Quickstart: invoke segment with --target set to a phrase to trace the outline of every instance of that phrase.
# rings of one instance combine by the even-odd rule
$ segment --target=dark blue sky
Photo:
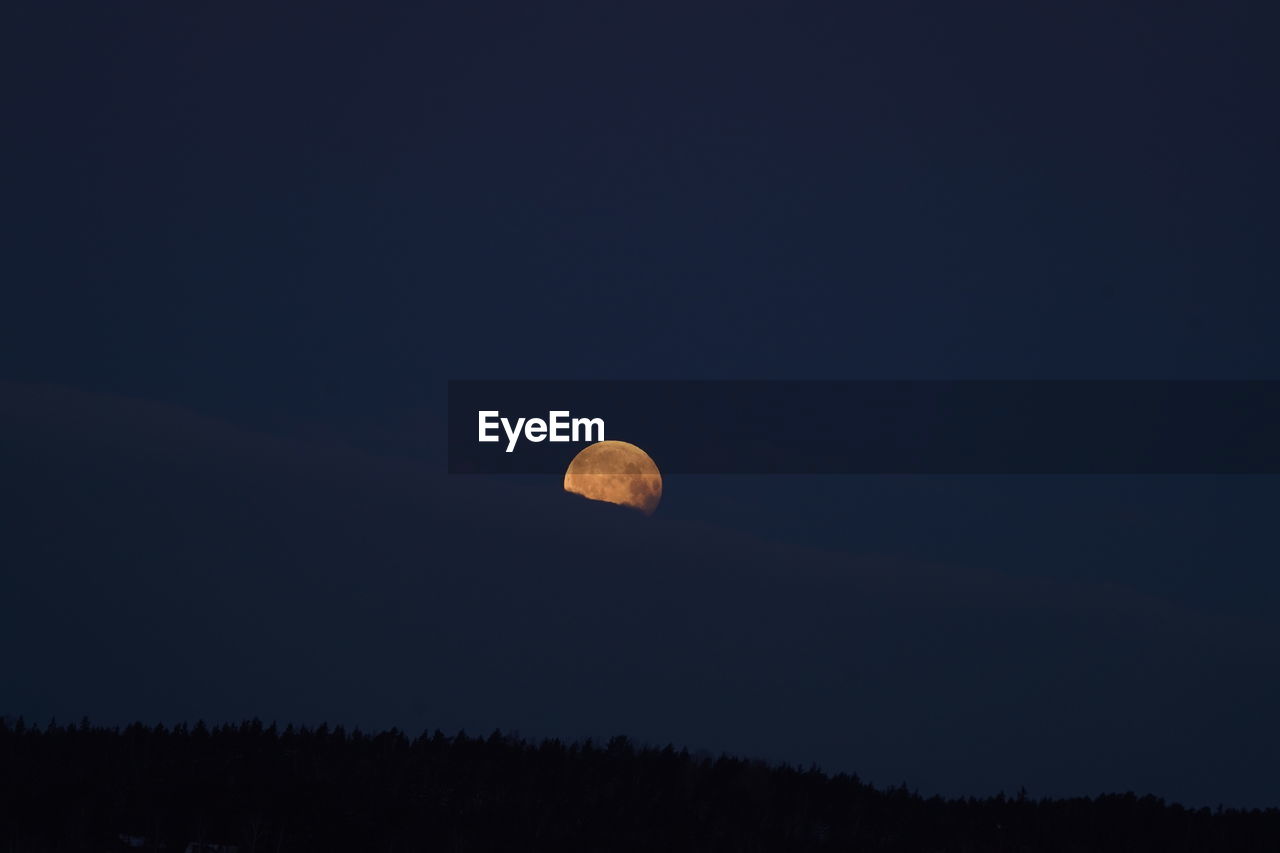
[[[1274,478],[964,477],[671,478],[658,517],[660,554],[684,554],[699,609],[723,639],[682,632],[650,660],[635,634],[607,638],[650,696],[665,695],[657,662],[687,656],[735,674],[719,694],[689,675],[690,702],[641,714],[627,689],[593,707],[591,681],[570,663],[599,638],[566,639],[510,618],[482,638],[429,625],[460,667],[491,668],[507,648],[530,642],[556,664],[545,679],[497,667],[520,694],[466,693],[447,677],[433,695],[401,701],[391,683],[364,683],[369,701],[347,702],[353,688],[306,655],[308,631],[350,632],[349,657],[332,665],[353,680],[379,648],[412,660],[411,633],[379,635],[383,608],[402,613],[404,554],[433,554],[413,537],[413,487],[472,519],[476,536],[509,544],[474,571],[508,587],[524,545],[482,484],[523,506],[543,500],[536,484],[443,478],[444,381],[451,378],[1171,378],[1280,378],[1277,192],[1280,182],[1276,12],[1264,4],[955,4],[917,2],[826,7],[470,4],[455,10],[309,4],[287,8],[18,3],[5,11],[4,241],[0,365],[23,535],[3,562],[10,624],[28,667],[0,698],[0,712],[172,717],[275,713],[399,725],[511,726],[570,735],[596,728],[829,765],[959,794],[1028,785],[1067,794],[1133,786],[1201,802],[1277,803],[1274,668],[1278,485]],[[912,630],[961,625],[936,643],[971,662],[993,656],[998,680],[907,645],[879,651],[856,634],[812,632],[804,605],[837,607],[844,593],[779,582],[780,613],[717,613],[717,606],[767,606],[771,597],[716,599],[736,563],[757,552],[740,535],[850,563],[889,559],[966,579],[997,572],[1003,584],[1084,584],[1107,613],[1129,613],[1138,599],[1180,609],[1175,625],[1226,622],[1241,635],[1202,647],[1183,684],[1170,663],[1193,634],[1134,618],[1072,652],[1090,624],[1031,620],[1011,592],[994,624],[1044,625],[1043,663],[1031,665],[978,629],[988,608],[962,596],[936,620],[912,609]],[[119,649],[120,673],[133,672],[145,639],[183,627],[133,610],[119,639],[104,615],[63,626],[57,590],[106,582],[122,608],[154,600],[156,576],[177,600],[216,600],[238,632],[229,659],[274,642],[293,650],[292,689],[235,696],[236,670],[211,644],[192,651],[222,692],[202,706],[198,686],[142,701],[123,682],[64,679],[76,637]],[[305,578],[283,543],[308,534],[306,462],[271,475],[274,502],[247,501],[256,481],[232,475],[209,504],[209,450],[232,471],[256,469],[258,441],[303,461],[318,447],[361,454],[361,465],[401,465],[424,484],[394,487],[386,516],[354,508],[346,546],[302,548],[328,577],[360,563],[362,606],[344,617],[343,595],[319,596],[310,617],[290,616],[286,581],[263,598],[202,599],[186,571]],[[624,607],[674,618],[634,569],[573,590],[582,609]],[[861,721],[849,708],[805,716],[813,703],[875,687],[882,701]],[[423,527],[444,537],[432,566],[462,561],[468,545],[423,509]],[[172,510],[159,543],[143,537],[156,489],[198,521]],[[768,704],[729,722],[757,690],[795,691],[808,705]],[[833,684],[815,662],[831,658],[884,668]],[[104,506],[117,507],[119,536],[94,536]],[[144,679],[168,679],[184,658],[162,656]],[[1159,686],[1107,701],[1143,671]],[[528,551],[550,565],[564,540]],[[51,402],[43,386],[61,387],[80,403]],[[1155,699],[1180,683],[1176,714]],[[476,620],[495,612],[467,587]],[[335,496],[316,517],[349,517]],[[179,448],[173,458],[136,450],[159,443]],[[197,414],[215,426],[169,428]],[[209,537],[234,544],[202,553]]]

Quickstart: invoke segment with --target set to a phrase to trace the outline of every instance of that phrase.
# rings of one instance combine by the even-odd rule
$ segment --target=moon
[[[642,449],[625,441],[605,440],[588,446],[576,455],[565,472],[563,490],[594,500],[607,502],[638,509],[647,516],[656,510],[662,496],[662,477],[656,464]]]

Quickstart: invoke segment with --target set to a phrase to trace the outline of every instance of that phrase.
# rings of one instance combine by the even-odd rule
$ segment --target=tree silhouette
[[[620,735],[605,743],[528,742],[497,730],[486,737],[424,733],[412,739],[396,729],[371,735],[342,728],[263,725],[258,719],[234,725],[92,727],[86,720],[74,726],[32,727],[20,719],[0,721],[0,841],[8,852],[139,849],[210,853],[291,853],[305,851],[518,850],[594,851],[719,850],[998,851],[1213,853],[1280,850],[1280,810],[1189,809],[1135,793],[1056,800],[1034,799],[1025,791],[980,799],[923,798],[903,784],[879,790],[853,777],[723,756],[693,755],[681,748],[640,746]]]

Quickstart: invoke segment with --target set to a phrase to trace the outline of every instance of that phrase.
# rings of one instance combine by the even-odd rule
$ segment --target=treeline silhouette
[[[243,853],[301,853],[305,851],[720,851],[835,850],[868,851],[1155,851],[1165,852],[1280,851],[1280,810],[1191,809],[1132,794],[1053,800],[998,796],[981,799],[922,798],[904,788],[877,789],[854,777],[667,748],[639,748],[621,736],[602,743],[529,742],[497,732],[482,738],[436,732],[413,738],[395,729],[371,735],[336,727],[278,729],[253,720],[239,725],[155,727],[38,726],[0,720],[0,853],[161,848],[178,853],[231,845]]]

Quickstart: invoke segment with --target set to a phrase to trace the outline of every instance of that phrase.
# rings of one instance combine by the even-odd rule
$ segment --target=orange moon
[[[594,500],[607,502],[638,509],[647,516],[656,510],[662,496],[662,478],[657,466],[651,458],[637,446],[622,441],[606,440],[586,447],[575,456],[565,473],[563,488],[567,491]]]

